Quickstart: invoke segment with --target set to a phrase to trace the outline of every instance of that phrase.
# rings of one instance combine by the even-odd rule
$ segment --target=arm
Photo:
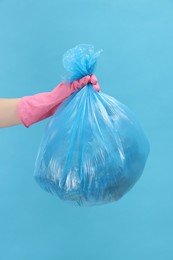
[[[18,113],[18,106],[19,98],[0,98],[0,128],[12,126],[16,125],[21,123]]]
[[[94,89],[99,92],[100,88],[96,78],[93,74],[92,76],[87,75],[80,79],[67,84],[64,82],[61,83],[52,90],[53,91],[40,93],[31,96],[27,96],[19,98],[0,98],[0,128],[12,126],[17,125],[21,123],[26,127],[28,127],[33,124],[46,118],[54,114],[57,109],[63,101],[76,91],[90,83],[92,84]]]

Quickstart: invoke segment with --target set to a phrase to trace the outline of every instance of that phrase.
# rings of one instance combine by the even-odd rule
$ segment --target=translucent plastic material
[[[137,120],[132,112],[124,105],[112,97],[102,92],[96,92],[90,84],[76,92],[63,102],[47,125],[40,146],[35,167],[35,176],[36,180],[46,191],[57,194],[59,198],[76,203],[78,205],[91,205],[102,204],[118,200],[128,191],[132,188],[141,175],[144,168],[149,151],[149,144]],[[64,57],[64,66],[71,74],[71,80],[93,73],[97,57],[99,53],[94,54],[94,50],[92,46],[88,45],[79,45],[67,52]]]

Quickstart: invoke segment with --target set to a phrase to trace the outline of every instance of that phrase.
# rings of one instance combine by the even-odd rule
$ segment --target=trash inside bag
[[[58,195],[60,199],[71,202],[77,205],[86,206],[109,203],[119,199],[133,187],[143,172],[149,151],[149,143],[138,121],[133,113],[124,105],[114,98],[102,92],[97,92],[90,83],[73,94],[62,103],[55,113],[50,119],[46,127],[39,149],[35,164],[35,171],[34,175],[36,180],[43,189],[51,193]],[[79,45],[74,48],[66,52],[63,59],[64,67],[70,74],[70,81],[77,79],[89,74],[93,74],[100,51],[95,53],[93,45]]]

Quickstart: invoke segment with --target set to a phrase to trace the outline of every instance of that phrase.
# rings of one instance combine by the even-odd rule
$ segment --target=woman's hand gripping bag
[[[115,201],[119,199],[132,188],[142,174],[149,152],[149,143],[143,131],[134,114],[124,105],[112,97],[102,92],[97,92],[90,83],[78,91],[73,94],[60,105],[55,114],[51,118],[46,127],[39,149],[35,164],[35,170],[34,175],[36,180],[42,188],[51,193],[57,194],[59,198],[80,205],[92,205],[103,204]],[[93,74],[98,56],[100,52],[95,53],[92,45],[79,45],[74,48],[66,52],[63,58],[63,63],[65,68],[70,74],[70,81],[78,79],[84,76]]]

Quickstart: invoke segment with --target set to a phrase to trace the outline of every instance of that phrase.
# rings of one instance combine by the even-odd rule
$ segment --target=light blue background
[[[0,96],[13,98],[52,90],[61,80],[65,73],[62,64],[62,55],[68,49],[80,43],[93,43],[96,49],[103,49],[103,53],[99,59],[96,74],[99,80],[102,91],[116,98],[131,108],[137,115],[150,141],[151,150],[144,173],[141,178],[132,190],[117,202],[103,206],[86,208],[74,207],[63,202],[40,189],[33,178],[34,162],[43,131],[47,121],[43,121],[27,129],[22,125],[4,129],[0,129],[0,260],[95,260],[173,260],[173,173],[172,164],[173,122],[172,118],[173,108],[173,0],[94,0],[40,0],[36,1],[30,0],[0,0]]]

